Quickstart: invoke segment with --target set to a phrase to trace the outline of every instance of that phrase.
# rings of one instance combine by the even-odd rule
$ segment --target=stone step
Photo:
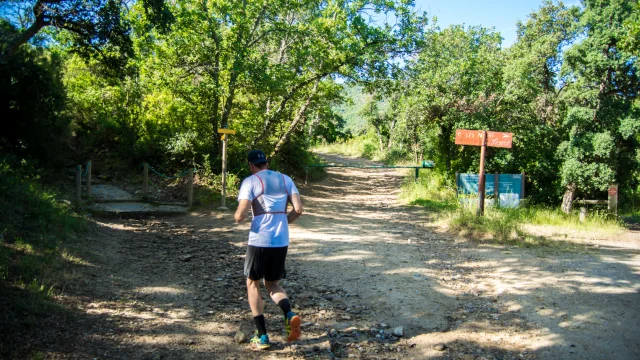
[[[135,196],[124,190],[114,186],[110,185],[97,185],[92,187],[91,195],[94,200],[99,201],[104,200],[108,200],[127,201],[134,202],[138,199]]]
[[[94,203],[84,208],[89,211],[95,216],[112,216],[127,217],[154,216],[182,215],[187,214],[188,210],[187,207],[179,204],[159,204],[136,202],[104,202],[100,203]]]

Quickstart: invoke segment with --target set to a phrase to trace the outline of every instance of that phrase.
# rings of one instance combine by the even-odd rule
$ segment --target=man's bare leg
[[[252,312],[253,317],[259,316],[263,314],[264,302],[260,294],[260,280],[255,280],[247,279],[248,301]]]
[[[265,286],[269,292],[271,298],[277,305],[281,300],[285,299],[288,299],[288,297],[285,290],[279,285],[278,281],[265,281]]]
[[[255,345],[257,349],[264,350],[270,348],[270,346],[266,330],[265,317],[264,319],[263,311],[264,303],[260,294],[260,281],[255,281],[247,278],[247,285],[248,301],[253,315],[253,319],[257,329],[257,336],[255,336],[251,339],[251,343]]]

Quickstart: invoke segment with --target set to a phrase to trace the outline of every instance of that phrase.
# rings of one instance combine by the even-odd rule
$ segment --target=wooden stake
[[[521,196],[520,201],[524,200],[525,196],[525,172],[522,172],[521,175],[522,175],[521,180]]]
[[[494,177],[494,204],[496,208],[499,208],[500,207],[499,188],[499,173],[497,172],[495,172]]]
[[[615,214],[615,215],[617,219],[618,213],[618,184],[614,184],[609,186],[608,195],[608,209],[610,213]]]
[[[485,167],[485,158],[487,138],[487,132],[483,130],[482,138],[481,155],[480,159],[479,182],[479,186],[478,190],[479,196],[479,201],[478,205],[477,216],[482,216],[484,213],[485,191],[485,173],[484,175]]]
[[[192,207],[193,201],[193,195],[194,175],[194,169],[189,169],[188,176],[188,184],[187,203],[187,207],[190,209]]]
[[[87,164],[87,178],[86,182],[87,192],[87,199],[90,200],[91,198],[91,190],[92,170],[92,162],[89,160]]]
[[[81,174],[82,170],[81,165],[78,165],[76,169],[76,186],[75,199],[76,209],[78,209],[80,205],[81,199]]]
[[[148,195],[148,174],[149,166],[147,162],[146,161],[143,165],[143,176],[142,195],[143,199],[146,200]]]
[[[227,151],[227,139],[223,134],[222,139],[222,180],[221,201],[221,206],[217,209],[227,210],[226,203],[226,185]]]

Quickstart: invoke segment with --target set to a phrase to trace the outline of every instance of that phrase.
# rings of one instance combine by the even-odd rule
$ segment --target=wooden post
[[[86,182],[87,194],[87,199],[90,200],[91,198],[91,190],[92,170],[92,162],[89,160],[87,163],[87,178]]]
[[[415,182],[418,182],[419,174],[419,169],[417,166],[415,169]]]
[[[580,207],[579,220],[580,222],[584,223],[586,220],[587,212],[587,208],[585,207]]]
[[[226,170],[227,164],[227,143],[226,134],[222,134],[222,181],[221,200],[221,204],[218,209],[224,210],[228,209],[226,206]]]
[[[617,183],[609,186],[608,193],[608,208],[609,212],[613,213],[617,218],[618,212],[617,213],[618,206],[618,187]]]
[[[81,175],[82,169],[81,165],[78,165],[76,169],[76,184],[75,199],[76,209],[78,209],[80,205],[81,197]]]
[[[458,198],[459,194],[459,173],[457,170],[455,173],[456,195],[456,198]]]
[[[145,201],[146,200],[148,196],[148,174],[149,166],[147,162],[146,161],[143,165],[143,178],[142,193],[142,197]]]
[[[305,186],[308,182],[308,176],[309,170],[308,165],[305,169]]]
[[[188,180],[187,207],[190,209],[192,207],[193,201],[193,195],[194,175],[194,171],[195,169],[191,168],[193,169],[189,169],[188,174]]]
[[[522,172],[521,175],[521,196],[520,201],[524,200],[525,196],[525,172]]]
[[[496,208],[499,208],[500,207],[499,188],[499,173],[497,172],[495,172],[494,177],[494,204]]]
[[[482,136],[482,140],[480,160],[479,182],[478,187],[479,185],[478,192],[479,196],[479,200],[477,212],[477,216],[482,216],[484,213],[485,191],[485,173],[484,175],[485,167],[485,158],[487,139],[486,141],[487,136],[487,132],[483,130]]]

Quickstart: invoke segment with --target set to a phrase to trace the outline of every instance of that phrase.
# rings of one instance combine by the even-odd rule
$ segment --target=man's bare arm
[[[302,215],[303,211],[303,208],[300,196],[299,194],[292,194],[291,197],[291,202],[293,206],[293,208],[291,212],[287,215],[287,219],[289,224],[293,223],[298,217]]]
[[[245,219],[247,218],[249,210],[251,207],[251,201],[244,199],[240,199],[238,207],[234,215],[234,218],[236,222],[240,222]]]

